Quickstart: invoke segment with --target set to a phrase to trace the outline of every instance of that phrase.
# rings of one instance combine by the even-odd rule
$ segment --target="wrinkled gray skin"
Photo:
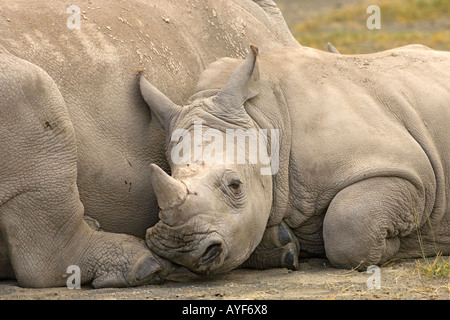
[[[168,140],[168,154],[172,172],[172,178],[154,164],[152,177],[160,208],[161,221],[147,231],[147,242],[157,253],[198,273],[217,273],[232,269],[243,263],[262,268],[274,265],[272,253],[276,250],[293,265],[298,257],[326,256],[335,267],[363,269],[370,265],[381,264],[391,259],[450,253],[450,143],[448,131],[450,120],[450,54],[415,45],[367,55],[340,55],[303,47],[281,49],[260,55],[256,64],[256,51],[253,47],[245,61],[221,59],[202,74],[196,94],[187,105],[180,107],[164,97],[145,79],[141,78],[141,90],[145,100],[162,121],[169,139],[174,130],[180,128],[192,130],[193,121],[203,121],[203,127],[224,130],[228,128],[280,129],[279,170],[274,176],[260,175],[260,164],[207,163],[207,157],[192,157],[190,164],[176,164],[170,159],[171,150],[179,143]]]
[[[66,10],[74,1],[44,1],[1,0],[0,12],[0,278],[16,278],[20,285],[28,287],[62,286],[66,284],[66,270],[69,265],[79,265],[83,283],[92,282],[94,287],[112,286],[116,287],[158,282],[170,272],[172,264],[149,251],[144,241],[145,230],[158,221],[157,203],[151,184],[151,162],[168,169],[164,154],[164,133],[150,125],[151,115],[139,92],[137,74],[138,68],[143,68],[149,78],[175,102],[182,102],[192,94],[199,74],[207,65],[222,56],[244,57],[250,42],[264,42],[266,51],[289,45],[296,45],[273,1],[230,0],[226,1],[205,0],[167,1],[154,0],[114,1],[92,1],[78,4],[81,10],[81,29],[69,29],[66,23],[72,13]],[[98,231],[88,226],[87,222],[102,229]]]

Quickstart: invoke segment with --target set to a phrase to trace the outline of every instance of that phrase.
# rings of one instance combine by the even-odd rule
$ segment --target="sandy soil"
[[[7,300],[62,300],[74,299],[81,300],[91,300],[95,299],[110,300],[186,300],[206,299],[211,300],[285,300],[292,299],[317,300],[340,299],[350,300],[450,300],[450,278],[438,279],[427,279],[419,274],[414,260],[398,261],[380,269],[380,288],[369,289],[366,281],[375,274],[349,270],[335,269],[328,264],[327,260],[319,259],[311,259],[300,263],[299,271],[290,271],[286,269],[257,270],[239,269],[222,275],[203,277],[181,270],[172,275],[162,284],[128,288],[93,289],[88,286],[84,286],[79,290],[70,290],[66,288],[28,289],[19,287],[16,282],[10,281],[0,282],[0,299]]]

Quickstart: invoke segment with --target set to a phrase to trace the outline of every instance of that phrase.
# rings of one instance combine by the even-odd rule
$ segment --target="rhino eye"
[[[232,189],[236,190],[239,189],[239,188],[242,183],[239,179],[233,179],[229,182],[228,186]]]
[[[238,175],[238,174],[230,170],[226,170],[223,175],[221,181],[221,186],[220,188],[224,195],[224,199],[229,206],[233,208],[240,208],[244,206],[246,202],[246,193],[244,187],[243,189],[243,184]]]
[[[235,172],[231,171],[226,171],[222,179],[222,187],[223,185],[222,190],[224,193],[234,197],[238,196],[241,193],[242,189],[242,183],[239,177]]]

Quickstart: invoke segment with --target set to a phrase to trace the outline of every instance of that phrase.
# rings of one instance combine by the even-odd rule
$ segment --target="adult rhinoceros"
[[[34,287],[65,285],[67,267],[74,264],[80,268],[82,283],[91,282],[95,287],[136,285],[146,282],[156,282],[170,271],[170,264],[151,253],[143,241],[145,230],[158,220],[157,202],[150,183],[150,163],[167,167],[164,155],[164,135],[161,130],[150,127],[151,115],[139,92],[136,77],[138,68],[143,68],[154,83],[176,102],[181,102],[191,95],[199,74],[210,63],[222,56],[245,56],[249,41],[265,42],[267,50],[296,44],[283,21],[281,14],[273,2],[268,0],[186,1],[139,0],[122,2],[114,1],[91,1],[78,4],[72,1],[6,1],[0,6],[0,278],[15,277],[21,286]],[[103,232],[91,229],[83,219],[83,213],[98,221]]]
[[[202,74],[195,95],[182,107],[169,100],[145,79],[141,77],[141,92],[167,132],[167,153],[172,173],[172,178],[154,164],[152,177],[160,209],[160,221],[147,231],[146,241],[155,252],[198,273],[221,272],[237,267],[248,258],[252,265],[262,268],[282,262],[294,267],[298,256],[325,255],[335,267],[363,269],[370,265],[381,264],[393,258],[450,253],[450,137],[450,53],[436,51],[420,46],[408,46],[367,55],[338,55],[304,47],[275,50],[256,59],[257,49],[253,46],[246,60],[222,59],[214,63]],[[267,160],[254,162],[255,147],[250,143],[238,143],[238,136],[245,137],[272,155],[271,174],[267,174]],[[245,155],[246,162],[238,161],[237,155]]]

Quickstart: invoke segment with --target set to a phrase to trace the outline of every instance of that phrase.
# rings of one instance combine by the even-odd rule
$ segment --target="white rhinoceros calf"
[[[153,254],[144,242],[145,230],[158,221],[157,201],[151,185],[150,163],[156,163],[167,169],[164,153],[164,132],[150,126],[151,115],[137,88],[137,70],[142,67],[157,85],[175,101],[182,101],[191,95],[199,74],[210,63],[222,56],[245,57],[249,41],[267,41],[266,51],[288,45],[297,45],[272,0],[182,1],[151,0],[113,1],[48,1],[2,0],[0,6],[0,278],[16,278],[20,285],[28,287],[61,286],[66,284],[69,266],[79,266],[81,283],[92,283],[94,287],[135,285],[160,281],[171,270],[169,262]],[[99,224],[102,231],[92,230],[82,216],[88,215],[94,226]]]
[[[195,94],[185,106],[178,106],[166,98],[147,81],[141,77],[141,93],[167,132],[167,152],[172,178],[154,164],[152,178],[160,209],[160,221],[147,231],[146,241],[155,252],[198,273],[223,272],[243,264],[260,268],[284,265],[295,269],[298,257],[326,256],[335,267],[361,269],[396,258],[450,253],[450,53],[436,51],[420,46],[407,46],[387,51],[365,55],[338,55],[304,47],[275,50],[256,59],[257,49],[253,46],[246,60],[222,59],[214,63],[202,75]],[[271,153],[271,175],[267,173],[267,156]],[[247,138],[248,143],[239,142],[236,137]]]

